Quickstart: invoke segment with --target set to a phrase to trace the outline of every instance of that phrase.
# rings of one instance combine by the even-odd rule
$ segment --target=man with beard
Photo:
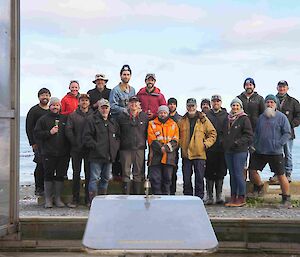
[[[177,99],[173,98],[169,98],[167,103],[168,103],[169,112],[169,117],[175,121],[178,125],[179,120],[183,117],[177,113]],[[177,149],[176,152],[176,158],[175,160],[176,166],[174,166],[172,176],[171,193],[169,194],[174,195],[175,195],[176,191],[177,175],[178,166],[179,154],[179,149]]]
[[[157,111],[159,106],[164,105],[166,105],[166,101],[164,95],[161,93],[159,88],[155,87],[156,80],[156,76],[152,73],[148,73],[145,78],[146,87],[141,88],[137,94],[139,98],[141,103],[141,107],[143,111],[143,112],[147,113],[148,117],[149,121],[150,120],[154,119],[157,115]]]
[[[133,177],[133,194],[140,194],[141,184],[144,178],[145,151],[146,147],[146,142],[148,123],[148,119],[146,113],[142,112],[140,108],[139,98],[136,96],[132,96],[129,100],[129,117],[126,113],[121,113],[118,118],[118,122],[120,127],[121,140],[120,147],[120,159],[122,167],[123,174],[122,178],[123,182],[123,193],[129,195],[131,191],[131,174]]]
[[[111,90],[106,87],[107,81],[108,83],[108,78],[104,75],[106,74],[96,74],[95,76],[95,80],[92,82],[97,85],[96,86],[95,88],[88,91],[87,94],[89,94],[90,98],[90,104],[94,111],[98,109],[99,100],[103,98],[109,100],[109,97]]]
[[[169,196],[170,192],[171,181],[173,169],[174,165],[175,167],[176,150],[178,146],[179,136],[178,127],[175,121],[169,118],[169,108],[165,105],[163,105],[158,108],[158,116],[153,120],[149,121],[148,130],[148,135],[149,155],[148,160],[149,172],[149,176],[151,184],[151,187],[153,194],[158,195],[164,194]]]
[[[64,207],[65,205],[60,198],[63,190],[64,180],[64,176],[67,172],[69,161],[69,146],[68,141],[65,135],[65,128],[67,117],[60,114],[61,104],[58,98],[53,97],[50,99],[49,106],[50,112],[43,116],[38,120],[34,130],[34,135],[41,143],[41,151],[43,158],[43,163],[45,172],[44,177],[45,208],[52,208],[53,206],[52,197],[54,192],[54,202],[57,207]]]
[[[274,95],[268,95],[265,99],[266,108],[263,114],[259,116],[255,131],[254,144],[255,152],[251,155],[249,167],[250,173],[250,180],[254,185],[254,193],[260,193],[263,188],[263,184],[258,173],[255,171],[260,170],[261,172],[267,163],[268,163],[272,172],[274,172],[278,179],[282,190],[282,204],[287,207],[291,206],[289,190],[289,183],[284,172],[284,168],[283,147],[291,137],[291,130],[289,122],[286,116],[276,109],[277,99]]]
[[[129,84],[130,78],[131,80],[132,71],[129,65],[126,64],[122,66],[120,73],[121,82],[115,87],[111,90],[109,98],[111,114],[112,116],[113,117],[117,119],[118,117],[121,113],[124,113],[129,116],[128,107],[129,98],[135,95],[135,89],[131,86]],[[122,169],[120,161],[120,158],[119,151],[116,158],[116,162],[113,163],[112,172],[115,179],[120,180],[121,180],[122,176]]]
[[[294,138],[295,140],[295,135],[294,128],[300,126],[300,106],[299,101],[287,94],[288,89],[289,89],[287,81],[282,80],[278,82],[277,88],[278,92],[276,96],[279,100],[279,104],[278,109],[284,114],[285,114],[289,121],[291,128],[292,135],[291,137],[284,146],[284,153],[285,169],[285,173],[287,178],[291,183],[291,176],[293,168],[292,154],[293,142]],[[270,182],[277,182],[278,180],[276,176],[270,178]]]
[[[201,107],[202,112],[206,114],[211,108],[211,104],[209,99],[207,98],[203,98],[201,101],[200,107]]]
[[[41,151],[39,144],[34,137],[34,129],[37,121],[41,117],[49,112],[49,108],[48,103],[50,99],[51,95],[50,91],[46,88],[41,88],[38,92],[39,103],[32,107],[29,111],[26,118],[26,133],[30,144],[34,153],[34,162],[36,163],[36,167],[34,172],[35,186],[35,195],[39,196],[43,195],[44,191],[44,170],[42,162]]]
[[[178,123],[180,134],[180,143],[182,160],[183,186],[183,191],[184,195],[194,195],[203,199],[204,195],[204,177],[206,157],[206,150],[214,144],[217,138],[217,134],[215,129],[210,121],[203,112],[197,111],[197,103],[195,98],[189,98],[186,103],[187,112]],[[193,169],[195,174],[195,188],[193,193],[192,179]]]
[[[72,202],[67,205],[71,208],[75,208],[79,205],[80,199],[80,176],[82,164],[82,161],[84,161],[85,187],[85,204],[89,204],[89,195],[88,191],[89,175],[88,150],[84,147],[83,134],[83,130],[88,118],[93,114],[93,110],[90,107],[90,96],[87,94],[81,94],[79,97],[79,106],[76,111],[70,114],[68,118],[65,130],[66,130],[66,135],[71,145],[71,151],[73,175],[73,182],[72,191],[73,197]]]
[[[220,95],[213,95],[211,98],[211,102],[212,108],[207,112],[207,116],[213,125],[217,132],[217,138],[215,143],[206,152],[207,157],[205,173],[206,183],[207,198],[205,204],[209,205],[214,203],[213,194],[213,190],[215,185],[216,197],[216,204],[223,204],[222,194],[223,180],[227,173],[224,150],[222,145],[221,140],[223,136],[223,129],[228,117],[228,114],[225,108],[222,108],[222,99]]]

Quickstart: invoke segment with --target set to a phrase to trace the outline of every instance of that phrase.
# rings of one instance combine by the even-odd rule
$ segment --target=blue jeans
[[[193,195],[192,177],[193,171],[194,169],[195,177],[195,190],[194,195],[200,197],[202,200],[204,196],[204,182],[205,164],[205,160],[199,159],[190,160],[186,158],[183,158],[182,161],[183,183],[184,181],[183,190],[184,195]]]
[[[292,154],[293,143],[293,139],[290,139],[283,147],[284,151],[285,161],[285,174],[290,177],[293,169]]]
[[[247,152],[240,152],[238,153],[225,153],[225,158],[228,170],[229,170],[230,178],[231,195],[241,196],[245,196],[246,194],[246,184],[243,171],[244,171],[244,168],[245,162],[247,158]]]
[[[89,188],[89,192],[94,192],[98,193],[98,190],[103,189],[107,189],[109,180],[111,176],[112,170],[112,163],[107,163],[95,161],[91,161],[90,164],[90,175]]]

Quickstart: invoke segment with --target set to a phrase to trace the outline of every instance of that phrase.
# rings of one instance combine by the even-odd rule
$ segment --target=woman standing
[[[223,144],[225,152],[225,158],[227,166],[229,170],[230,176],[231,198],[229,202],[225,204],[225,206],[234,207],[240,207],[246,205],[246,184],[243,171],[247,156],[248,147],[249,147],[252,141],[253,133],[250,121],[248,117],[245,113],[243,109],[243,104],[239,98],[234,98],[231,103],[231,110],[228,116],[227,125],[226,123],[224,134]]]
[[[61,114],[65,115],[69,115],[69,114],[74,112],[78,107],[79,101],[79,95],[80,97],[79,88],[80,90],[79,82],[75,80],[71,80],[69,86],[70,92],[69,92],[65,95],[61,101]]]

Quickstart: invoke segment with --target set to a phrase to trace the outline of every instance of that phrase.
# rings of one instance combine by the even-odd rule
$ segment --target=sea
[[[35,163],[33,161],[33,153],[31,147],[28,142],[25,129],[25,121],[26,117],[21,116],[20,119],[20,170],[19,168],[20,176],[20,185],[28,185],[34,183],[34,175],[33,175],[35,167]],[[292,179],[294,180],[300,181],[300,128],[296,128],[295,132],[296,134],[296,139],[294,140],[293,153],[293,166],[294,166],[292,175]],[[260,173],[263,180],[267,180],[274,174],[270,170],[268,164],[265,169]],[[178,179],[177,183],[182,184],[183,182],[181,164],[181,158],[179,161],[179,167],[177,175]],[[229,188],[229,174],[226,175],[224,182],[224,186]],[[70,164],[68,171],[68,178],[72,180],[72,170]]]

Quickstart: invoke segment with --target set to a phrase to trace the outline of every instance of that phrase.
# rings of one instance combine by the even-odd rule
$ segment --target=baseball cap
[[[110,107],[110,104],[108,100],[103,98],[101,100],[100,98],[99,104],[100,108],[102,106],[106,106]]]
[[[211,97],[211,101],[218,100],[218,101],[222,101],[222,97],[219,95],[214,95]]]
[[[197,105],[197,102],[195,98],[191,98],[187,99],[186,105],[188,106],[191,105]]]

